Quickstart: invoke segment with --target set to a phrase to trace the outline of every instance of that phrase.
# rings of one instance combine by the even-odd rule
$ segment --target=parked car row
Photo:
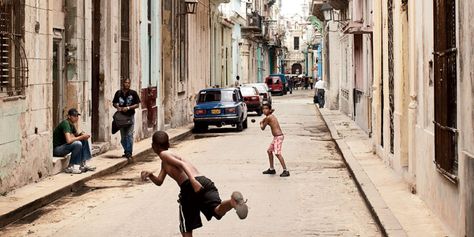
[[[266,103],[272,104],[272,96],[271,92],[265,83],[255,83],[251,84],[245,84],[237,88],[211,88],[200,90],[197,100],[197,104],[194,108],[194,127],[196,132],[203,132],[207,130],[209,126],[214,126],[221,127],[226,125],[230,125],[237,128],[238,132],[247,128],[248,124],[247,117],[249,112],[256,112],[258,116],[262,115],[262,106]]]

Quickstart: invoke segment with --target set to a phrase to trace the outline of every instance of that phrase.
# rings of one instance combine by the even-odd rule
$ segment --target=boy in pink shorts
[[[280,163],[283,168],[283,172],[280,175],[280,177],[286,177],[290,176],[290,174],[286,167],[286,165],[281,153],[283,140],[284,140],[284,136],[278,121],[275,115],[273,115],[274,110],[272,109],[270,104],[263,104],[263,112],[266,117],[260,122],[260,126],[262,130],[265,130],[266,126],[270,126],[272,133],[274,137],[273,140],[268,149],[267,152],[269,158],[270,168],[263,172],[263,174],[277,174],[274,168],[273,153],[277,157]]]

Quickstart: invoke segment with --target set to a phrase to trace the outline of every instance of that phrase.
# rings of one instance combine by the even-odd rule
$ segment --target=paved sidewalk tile
[[[370,185],[364,184],[361,188],[367,198],[375,213],[381,220],[383,226],[389,236],[454,236],[446,230],[440,220],[427,207],[420,197],[411,193],[407,184],[402,177],[384,163],[377,155],[372,152],[372,144],[370,139],[366,133],[361,129],[350,118],[338,111],[323,109],[319,110],[327,123],[335,140],[347,148],[356,163],[354,173],[358,172],[364,174],[369,179]],[[378,195],[383,199],[381,200],[370,198]],[[376,191],[368,189],[367,186],[374,186]],[[401,226],[402,230],[395,228],[397,225]],[[395,220],[389,216],[393,216],[397,219]],[[354,174],[356,179],[359,174]],[[362,180],[362,182],[367,182],[367,180]],[[389,207],[384,209],[384,206]]]

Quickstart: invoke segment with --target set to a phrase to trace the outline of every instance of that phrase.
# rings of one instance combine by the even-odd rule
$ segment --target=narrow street
[[[249,209],[248,219],[241,221],[232,210],[220,221],[213,219],[208,223],[203,216],[203,227],[193,232],[197,236],[380,236],[378,229],[365,205],[340,156],[325,124],[312,103],[312,91],[299,91],[284,97],[274,96],[274,107],[285,135],[283,151],[291,176],[286,178],[264,175],[260,172],[268,168],[268,160],[265,152],[271,140],[270,130],[262,132],[258,127],[259,117],[248,117],[256,119],[256,123],[249,123],[249,128],[241,133],[234,132],[231,128],[213,129],[204,134],[197,134],[173,146],[173,151],[194,163],[201,172],[214,181],[219,190],[222,199],[228,199],[233,190],[240,190],[248,200]],[[180,236],[179,230],[177,197],[179,189],[175,182],[168,177],[162,186],[158,187],[149,182],[141,182],[138,177],[141,170],[159,170],[160,162],[153,154],[149,154],[143,160],[127,167],[118,173],[88,182],[84,188],[41,209],[29,216],[5,228],[0,232],[1,236]],[[277,175],[282,171],[279,162],[275,160]]]

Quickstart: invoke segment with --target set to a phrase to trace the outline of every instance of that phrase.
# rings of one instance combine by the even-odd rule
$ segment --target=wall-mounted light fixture
[[[326,2],[327,3],[324,3],[321,7],[321,11],[322,11],[324,15],[324,19],[325,21],[329,21],[333,20],[333,8],[330,4]]]

